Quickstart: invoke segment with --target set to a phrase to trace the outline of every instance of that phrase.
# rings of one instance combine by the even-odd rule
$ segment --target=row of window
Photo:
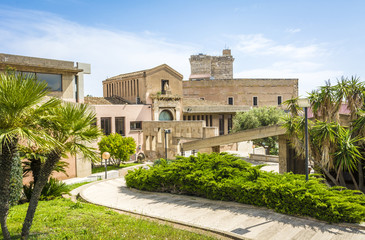
[[[62,91],[62,75],[60,74],[40,73],[36,72],[16,71],[16,74],[21,74],[25,77],[28,77],[35,78],[40,81],[44,81],[47,82],[48,86],[46,87],[51,91]]]
[[[111,97],[111,96],[115,95],[123,97],[129,97],[134,96],[138,97],[139,95],[139,81],[138,79],[134,79],[134,80],[123,81],[106,84],[106,93],[107,97]]]
[[[228,101],[227,99],[228,105],[234,105],[234,101],[233,97],[228,97]],[[253,99],[253,106],[258,106],[258,97],[254,96]],[[280,106],[282,103],[282,96],[278,96],[277,99],[277,104]],[[204,98],[202,98],[200,99],[204,100]]]
[[[100,118],[100,126],[104,134],[104,135],[108,135],[112,132],[111,125],[112,118],[110,117],[104,117]],[[117,133],[123,136],[125,136],[125,117],[115,117],[115,133]],[[142,130],[142,122],[140,121],[134,121],[130,122],[130,130]]]
[[[184,115],[183,118],[184,122],[186,120],[191,120],[195,121],[196,120],[205,120],[206,122],[206,126],[209,127],[213,126],[213,119],[212,115],[187,115],[189,116]]]

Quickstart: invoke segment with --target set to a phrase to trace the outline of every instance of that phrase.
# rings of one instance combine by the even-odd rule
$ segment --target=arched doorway
[[[164,110],[160,113],[159,117],[159,121],[171,121],[173,120],[173,116],[171,112],[167,110]]]

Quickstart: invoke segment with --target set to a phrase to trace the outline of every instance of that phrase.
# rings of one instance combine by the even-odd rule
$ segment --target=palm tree
[[[17,146],[19,141],[29,141],[45,147],[55,143],[55,141],[47,134],[37,127],[37,121],[47,108],[56,104],[54,100],[41,103],[48,92],[46,90],[47,84],[30,77],[26,77],[20,74],[16,75],[14,71],[0,74],[0,165],[0,222],[4,239],[10,239],[10,235],[6,223],[9,207],[9,187],[10,173],[13,159],[17,152]]]
[[[98,156],[95,149],[88,146],[88,143],[90,143],[97,139],[101,134],[100,130],[93,124],[95,121],[95,113],[91,112],[87,106],[82,104],[64,103],[60,107],[52,109],[50,113],[52,117],[41,122],[41,126],[48,129],[48,133],[54,137],[60,144],[49,151],[46,155],[46,161],[42,165],[37,182],[35,185],[29,205],[26,217],[24,221],[22,232],[22,239],[27,239],[29,235],[29,231],[32,223],[41,192],[55,166],[60,160],[65,153],[69,153],[73,154],[80,153],[86,158],[92,160],[98,160]]]
[[[359,150],[359,145],[364,142],[361,136],[364,136],[364,130],[365,121],[359,110],[364,107],[364,84],[360,82],[358,78],[354,77],[350,79],[342,77],[335,86],[332,86],[328,80],[324,86],[317,90],[312,91],[309,96],[312,110],[315,120],[309,122],[309,134],[310,154],[313,160],[334,184],[345,186],[343,173],[346,169],[351,176],[355,188],[364,190],[362,162],[363,158]],[[296,117],[295,114],[286,118],[284,124],[293,146],[300,155],[304,152],[303,138],[302,117]],[[350,111],[349,123],[344,123],[340,121],[339,114],[341,106],[345,101]],[[359,175],[359,183],[358,185],[353,174],[356,164]],[[295,104],[295,99],[286,102],[289,104]],[[336,173],[335,177],[330,174],[331,169]],[[289,108],[295,110],[295,105]]]

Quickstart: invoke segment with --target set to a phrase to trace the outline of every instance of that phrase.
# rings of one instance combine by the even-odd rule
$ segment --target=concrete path
[[[365,240],[365,226],[345,225],[333,225],[318,221],[288,216],[274,212],[265,208],[261,208],[237,203],[216,201],[196,197],[159,193],[145,192],[127,188],[123,177],[109,180],[97,182],[84,186],[80,192],[80,196],[89,202],[125,211],[158,218],[220,232],[225,233],[233,238],[244,239],[255,239],[259,240],[272,239],[284,240],[287,239],[311,239],[316,240],[328,239]]]

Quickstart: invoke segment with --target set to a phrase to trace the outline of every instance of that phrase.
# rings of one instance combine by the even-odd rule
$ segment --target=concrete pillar
[[[280,135],[278,136],[279,150],[279,173],[284,173],[288,171],[287,166],[288,158],[287,139],[286,135]]]

